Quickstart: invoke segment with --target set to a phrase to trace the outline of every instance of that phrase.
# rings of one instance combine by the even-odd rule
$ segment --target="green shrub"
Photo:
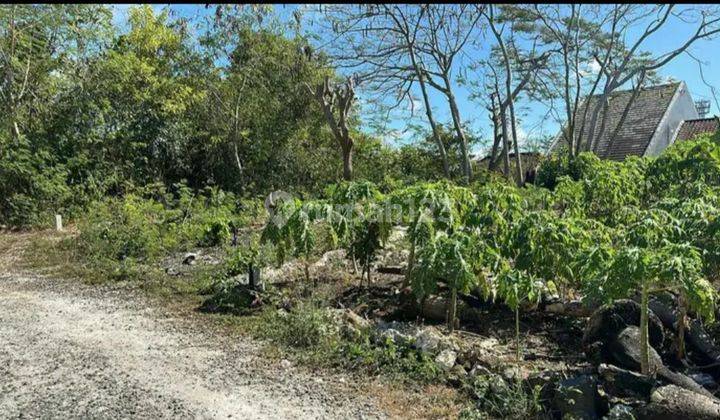
[[[280,311],[267,310],[263,312],[258,332],[264,337],[284,346],[292,348],[311,349],[317,351],[333,353],[338,349],[341,340],[340,329],[332,316],[326,309],[310,304],[304,304],[288,312],[280,310]]]
[[[709,135],[703,135],[692,141],[678,142],[667,149],[649,165],[647,177],[648,183],[648,195],[656,199],[661,199],[665,197],[679,197],[688,198],[702,196],[703,188],[697,188],[697,184],[713,187],[720,187],[720,144],[716,139],[717,135],[713,137]]]
[[[163,205],[151,200],[145,200],[134,195],[130,195],[123,198],[109,198],[91,205],[85,217],[78,224],[80,232],[78,239],[80,246],[87,255],[119,261],[128,258],[138,259],[142,260],[157,257],[163,249],[163,226],[167,214]]]
[[[65,213],[65,207],[69,205],[73,196],[66,182],[67,173],[63,165],[48,166],[44,161],[50,157],[43,153],[36,153],[22,146],[12,147],[7,151],[9,156],[5,158],[0,157],[0,224],[6,224],[12,227],[26,228],[35,226],[48,227],[53,225],[55,213]]]
[[[246,203],[254,207],[254,215],[237,214],[237,200],[234,195],[209,188],[197,194],[183,184],[176,184],[169,193],[163,184],[151,184],[140,188],[135,188],[120,197],[109,197],[91,204],[78,223],[80,232],[76,244],[89,262],[107,272],[115,273],[114,277],[131,277],[137,270],[131,269],[136,263],[149,264],[170,253],[185,251],[198,246],[208,247],[229,244],[231,227],[240,228],[249,223],[258,214],[256,205],[253,201]]]
[[[466,391],[470,393],[476,402],[474,406],[464,410],[459,417],[466,420],[476,419],[499,418],[525,419],[542,417],[543,411],[540,398],[540,387],[536,387],[528,393],[524,388],[521,383],[509,384],[497,375],[477,375],[465,384]]]

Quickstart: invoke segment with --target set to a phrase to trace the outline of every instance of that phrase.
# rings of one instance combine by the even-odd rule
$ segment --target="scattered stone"
[[[413,334],[414,338],[414,346],[419,350],[428,354],[435,355],[444,350],[449,349],[457,353],[460,353],[467,350],[467,348],[461,348],[460,343],[456,337],[445,335],[436,327],[432,327],[417,328]]]
[[[289,360],[285,359],[282,359],[280,363],[281,367],[284,369],[289,369],[292,365],[292,364]]]
[[[594,312],[598,306],[589,304],[582,300],[576,299],[570,301],[565,304],[565,314],[575,317],[590,317]]]
[[[370,321],[362,317],[351,310],[348,309],[344,311],[344,319],[349,323],[358,328],[363,329],[369,328],[371,324]]]
[[[607,415],[603,417],[603,420],[635,420],[635,417],[633,413],[633,408],[629,406],[622,404],[617,404],[610,409]]]
[[[377,332],[376,339],[380,339],[380,341],[384,341],[388,339],[392,340],[395,344],[411,346],[415,344],[415,336],[417,332],[417,327],[409,323],[393,321],[391,322],[387,322],[380,320],[377,325]]]
[[[196,261],[197,257],[197,253],[187,253],[184,257],[182,263],[182,264],[187,265],[194,265]]]
[[[455,364],[457,358],[457,354],[453,351],[448,349],[445,349],[436,356],[435,361],[439,366],[439,367],[445,371],[451,370]]]
[[[478,341],[474,341],[465,347],[464,351],[458,352],[458,363],[462,364],[468,370],[479,364],[486,366],[496,366],[502,362],[500,361],[497,353],[499,344],[498,340],[494,338],[488,338]]]
[[[469,372],[468,375],[473,376],[471,377],[480,376],[487,376],[492,375],[491,371],[485,367],[479,364],[475,364]]]
[[[581,375],[560,382],[555,393],[554,404],[563,418],[586,419],[598,419],[600,414],[603,410],[603,402],[597,388],[597,381],[596,377],[589,375]]]
[[[509,386],[505,380],[499,375],[491,374],[488,378],[488,382],[490,390],[494,393],[499,394],[505,394],[509,388]]]
[[[656,389],[651,396],[651,403],[636,410],[636,417],[640,420],[646,419],[661,420],[682,419],[707,420],[720,418],[720,402],[715,398],[707,396],[673,385],[668,385]]]
[[[401,345],[406,345],[410,344],[414,341],[411,336],[404,334],[399,331],[395,329],[390,328],[380,332],[380,337],[384,339],[390,339],[393,343]]]
[[[500,369],[500,373],[503,378],[509,382],[513,382],[524,381],[529,377],[530,371],[526,368],[521,366],[519,368],[515,365],[511,365]]]
[[[641,398],[646,400],[649,398],[656,381],[651,377],[642,375],[638,373],[623,369],[613,365],[601,364],[597,370],[604,382],[604,389],[611,395],[623,397],[632,397]]]
[[[640,371],[641,349],[641,333],[639,328],[632,326],[624,329],[612,343],[610,347],[613,358],[620,366],[637,371]],[[649,350],[649,368],[651,372],[658,372],[663,366],[662,359],[654,348],[650,345]]]
[[[422,330],[417,334],[415,344],[417,348],[423,352],[427,353],[434,354],[440,351],[441,343],[443,339],[442,334],[431,328],[427,328]]]
[[[538,387],[540,388],[540,398],[545,401],[551,401],[558,383],[565,378],[565,377],[561,371],[553,370],[545,370],[538,372],[529,375],[525,384],[530,392],[531,391]]]
[[[221,263],[220,259],[214,256],[210,255],[202,255],[198,258],[203,264],[210,265],[217,265]]]
[[[611,346],[612,358],[623,367],[637,371],[640,369],[641,350],[640,343],[640,329],[631,325],[621,332]],[[659,377],[671,383],[691,391],[708,396],[713,396],[707,390],[685,375],[669,370],[663,363],[661,358],[654,348],[650,346],[649,351],[649,367],[651,372],[655,372]]]
[[[483,340],[476,343],[474,343],[476,347],[485,350],[491,350],[497,348],[498,345],[499,347],[499,342],[496,338],[490,337],[483,339]]]

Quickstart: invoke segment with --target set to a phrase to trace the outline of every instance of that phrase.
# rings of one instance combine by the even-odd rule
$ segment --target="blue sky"
[[[659,73],[660,77],[686,81],[694,100],[706,99],[711,102],[710,114],[719,115],[720,111],[714,99],[710,88],[701,79],[698,63],[687,54],[682,54],[661,69]],[[720,89],[720,38],[709,40],[700,40],[689,49],[689,53],[703,62],[703,71],[706,81],[717,90]],[[520,138],[535,138],[545,135],[553,135],[558,131],[559,123],[553,118],[547,116],[547,109],[537,104],[525,104],[527,109],[520,125]],[[664,53],[680,45],[694,29],[693,25],[672,21],[652,36],[643,44],[646,50],[656,55]],[[483,138],[488,138],[492,131],[487,111],[479,104],[470,100],[468,88],[457,86],[456,94],[463,119],[469,124],[473,133]],[[393,118],[389,125],[396,133],[385,138],[389,144],[398,144],[413,140],[413,132],[407,130],[408,124],[408,116]],[[177,4],[171,5],[156,4],[152,6],[157,12],[167,7],[176,15],[189,18],[205,15],[208,11],[203,4]],[[433,93],[431,97],[434,111],[439,120],[446,122],[450,121],[450,114],[446,104],[438,93]],[[113,5],[114,22],[118,27],[123,28],[127,19],[127,10],[131,5]],[[279,5],[274,7],[281,16],[288,16],[298,5]],[[422,108],[416,108],[416,124],[424,124]],[[482,154],[484,148],[480,146],[475,151]],[[415,105],[422,105],[418,100]],[[360,96],[362,102],[362,92]]]

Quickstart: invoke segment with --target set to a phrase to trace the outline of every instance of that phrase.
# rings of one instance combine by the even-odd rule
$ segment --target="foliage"
[[[276,342],[285,346],[297,348],[332,349],[337,347],[341,339],[339,326],[334,321],[332,316],[327,310],[307,304],[311,306],[300,307],[289,312],[268,311],[263,313],[263,325],[261,331]]]
[[[698,184],[716,187],[720,186],[720,142],[708,135],[702,135],[694,141],[687,141],[679,142],[671,146],[648,166],[648,193],[651,198],[658,199],[669,197],[688,198],[701,197],[704,191],[697,188]]]
[[[540,387],[536,387],[529,393],[523,388],[522,384],[509,384],[496,375],[479,375],[472,378],[466,386],[476,402],[474,406],[467,408],[460,414],[459,418],[468,420],[473,419],[498,418],[537,418],[543,411],[540,399]]]
[[[183,184],[177,184],[174,192],[167,192],[162,185],[149,186],[121,197],[109,198],[93,203],[78,224],[80,232],[76,242],[89,261],[99,266],[111,266],[121,261],[131,264],[138,262],[148,263],[172,252],[187,250],[197,246],[223,245],[218,240],[214,229],[227,230],[229,221],[241,226],[250,222],[248,216],[236,216],[235,196],[210,189],[197,196]],[[223,241],[229,237],[223,236]]]

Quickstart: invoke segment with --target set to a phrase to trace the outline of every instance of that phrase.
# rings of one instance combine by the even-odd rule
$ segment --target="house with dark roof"
[[[686,84],[683,81],[640,88],[633,101],[633,90],[619,91],[609,95],[605,128],[598,137],[602,125],[597,122],[594,132],[597,139],[593,152],[603,159],[623,160],[628,156],[657,156],[680,136],[694,129],[695,125],[699,126],[703,123],[690,123],[699,119],[699,115]],[[591,115],[596,106],[601,99],[601,95],[595,95],[581,105],[578,110],[576,125],[582,148],[586,145],[592,128]],[[550,153],[556,152],[568,146],[561,131],[555,138],[550,148]],[[589,121],[583,122],[585,106],[590,106],[586,117]],[[601,110],[596,121],[601,121],[604,117]],[[688,122],[684,132],[680,129]]]
[[[689,120],[684,121],[679,128],[672,143],[679,141],[685,141],[690,140],[702,134],[709,133],[716,133],[720,128],[720,117],[714,116],[714,117]]]

